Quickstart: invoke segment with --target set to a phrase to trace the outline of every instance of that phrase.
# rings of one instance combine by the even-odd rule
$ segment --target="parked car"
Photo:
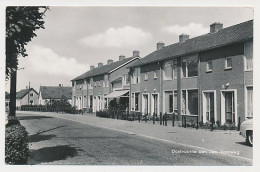
[[[240,129],[240,133],[242,136],[246,138],[246,142],[251,146],[253,146],[253,119],[251,119],[253,118],[249,119],[241,123]]]

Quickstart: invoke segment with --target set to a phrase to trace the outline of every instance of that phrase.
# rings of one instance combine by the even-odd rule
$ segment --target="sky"
[[[108,58],[118,62],[119,55],[132,56],[133,50],[139,50],[142,58],[156,50],[156,43],[160,41],[168,45],[178,42],[179,35],[183,33],[190,35],[190,38],[204,34],[209,33],[209,25],[215,22],[221,22],[225,28],[245,21],[253,19],[253,8],[229,7],[222,8],[216,7],[150,7],[50,7],[45,16],[45,29],[37,30],[37,35],[26,47],[28,55],[26,58],[19,57],[19,68],[25,68],[18,70],[17,76],[17,91],[24,89],[28,86],[29,82],[31,87],[38,91],[40,86],[57,86],[62,83],[65,86],[71,86],[71,80],[81,74],[89,70],[89,65],[96,65],[101,62],[106,65]],[[5,84],[5,90],[9,93],[9,80]]]

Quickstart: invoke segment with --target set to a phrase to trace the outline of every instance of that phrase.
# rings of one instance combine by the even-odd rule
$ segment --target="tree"
[[[16,74],[18,63],[18,56],[26,57],[27,55],[25,47],[32,39],[34,37],[36,37],[35,31],[41,28],[44,29],[44,22],[43,18],[45,14],[49,7],[24,7],[20,6],[18,7],[7,7],[6,10],[6,70],[6,80],[10,79],[10,110],[9,117],[15,117],[16,99]]]

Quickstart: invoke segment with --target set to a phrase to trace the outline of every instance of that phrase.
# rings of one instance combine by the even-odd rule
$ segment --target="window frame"
[[[163,65],[163,80],[173,80],[174,79],[173,66],[173,60],[168,60],[170,61],[165,61]],[[166,73],[165,68],[166,70],[165,65],[168,63],[170,63],[171,67],[171,73],[172,77],[170,78],[171,77],[167,78],[169,77],[166,78]]]
[[[212,60],[208,60],[207,62],[206,60],[206,72],[212,72],[213,70],[213,61]],[[211,62],[211,69],[209,69],[209,62]]]
[[[246,59],[248,59],[245,53],[246,51],[246,44],[247,44],[251,43],[251,41],[248,41],[244,43],[244,70],[247,71],[253,71],[253,67],[254,68],[252,65],[252,69],[247,69],[247,64],[248,60]],[[253,63],[254,58],[254,54],[252,51],[252,63]],[[253,42],[252,40],[252,49],[253,50],[254,49]]]
[[[154,70],[154,75],[153,75],[155,80],[156,79],[158,78],[158,72],[157,74],[158,70]]]
[[[144,81],[148,81],[148,73],[146,71],[144,74]]]
[[[231,70],[232,68],[232,57],[226,57],[225,60],[225,70]],[[229,68],[227,65],[227,61],[230,60],[231,60],[231,66]]]

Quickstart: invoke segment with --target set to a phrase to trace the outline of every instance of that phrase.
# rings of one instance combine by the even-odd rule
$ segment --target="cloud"
[[[28,65],[30,65],[30,68],[31,72],[35,72],[40,73],[44,75],[47,74],[51,76],[55,75],[56,76],[61,76],[74,77],[81,74],[89,69],[89,65],[87,64],[82,64],[78,62],[75,58],[71,57],[66,57],[60,56],[51,49],[49,48],[34,45],[34,46],[29,47],[28,52],[29,57],[26,57],[26,60],[28,60]]]
[[[112,27],[107,29],[105,32],[92,35],[86,37],[80,40],[80,42],[87,46],[92,47],[98,48],[107,47],[114,47],[118,48],[125,47],[129,47],[134,48],[143,44],[145,44],[151,40],[152,36],[149,32],[146,32],[139,28],[137,28],[129,26],[125,26],[125,27],[118,28],[114,28]]]
[[[199,23],[190,23],[187,25],[181,26],[177,24],[175,25],[164,27],[160,30],[168,33],[174,34],[181,35],[179,34],[185,33],[193,37],[196,36],[197,36],[208,33],[209,32],[209,28],[208,27],[204,27],[203,24]]]

